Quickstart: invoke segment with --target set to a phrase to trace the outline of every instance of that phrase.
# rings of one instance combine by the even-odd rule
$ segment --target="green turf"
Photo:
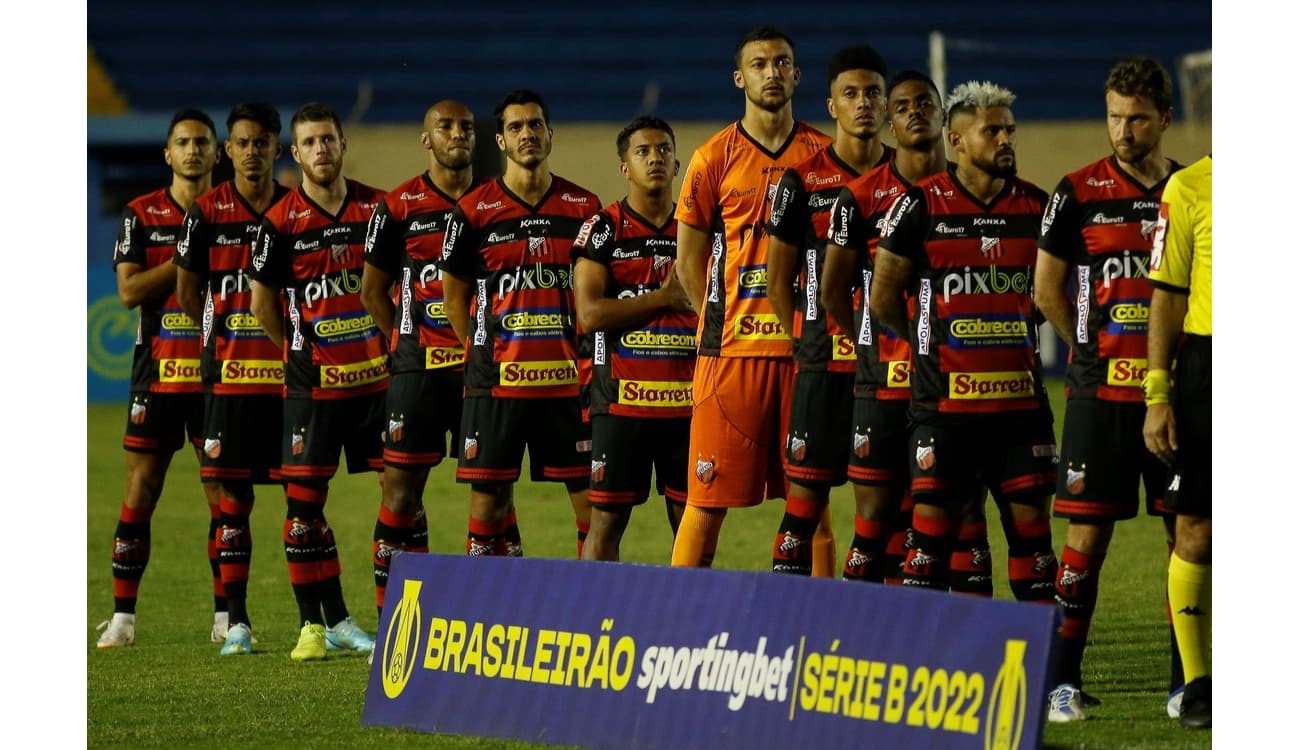
[[[303,666],[287,659],[299,631],[280,540],[284,496],[278,487],[262,487],[253,517],[255,548],[248,599],[258,645],[250,657],[222,659],[208,637],[211,621],[211,581],[205,552],[207,515],[192,452],[178,453],[153,522],[153,552],[139,600],[136,647],[98,651],[93,626],[110,615],[112,606],[109,548],[121,500],[125,464],[120,445],[125,406],[93,405],[88,408],[87,519],[87,742],[89,747],[340,747],[358,746],[519,749],[541,746],[520,742],[432,735],[360,726],[367,670],[364,657],[342,657]],[[1108,748],[1209,748],[1211,733],[1186,731],[1165,716],[1169,646],[1163,604],[1166,551],[1160,522],[1144,516],[1118,526],[1112,546],[1084,667],[1086,688],[1104,702],[1084,723],[1046,726],[1047,747]],[[373,475],[337,476],[331,489],[328,514],[336,530],[348,603],[357,622],[372,633],[377,623],[368,551],[380,492]],[[526,555],[572,558],[575,551],[571,511],[561,485],[520,484],[515,494]],[[716,568],[763,570],[769,566],[771,537],[782,512],[780,502],[731,513],[723,528]],[[468,511],[466,487],[454,483],[451,462],[433,470],[426,495],[432,551],[462,552]],[[635,512],[622,546],[625,560],[664,564],[670,559],[671,539],[660,503],[652,502]],[[832,497],[836,534],[841,546],[851,535],[851,491],[839,487]],[[996,522],[991,525],[998,597],[1007,598],[1003,546]],[[1065,527],[1058,521],[1053,528],[1059,553]]]

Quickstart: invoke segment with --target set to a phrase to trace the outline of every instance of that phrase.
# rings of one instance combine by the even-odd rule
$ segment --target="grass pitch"
[[[96,650],[94,626],[111,615],[112,597],[109,551],[124,487],[125,464],[121,444],[125,407],[95,404],[87,411],[87,746],[92,747],[402,747],[511,750],[544,746],[503,740],[433,735],[360,726],[368,666],[364,656],[343,656],[304,666],[287,659],[299,631],[280,540],[284,503],[279,486],[260,487],[252,522],[255,545],[249,590],[249,608],[258,643],[252,656],[223,659],[208,638],[212,611],[211,581],[206,555],[207,512],[192,451],[177,453],[153,522],[152,558],[140,590],[135,648]],[[1165,715],[1168,665],[1168,641],[1163,599],[1167,555],[1161,523],[1143,516],[1118,526],[1108,559],[1084,668],[1085,685],[1104,703],[1084,723],[1046,726],[1045,746],[1061,748],[1210,748],[1212,733],[1187,731]],[[346,597],[354,619],[371,634],[378,625],[369,555],[379,491],[375,475],[339,475],[332,483],[327,514],[336,531]],[[561,485],[523,483],[516,487],[517,512],[527,556],[571,558],[576,552],[570,505]],[[771,502],[727,516],[715,567],[763,571],[769,567],[771,539],[784,508]],[[425,496],[433,552],[463,552],[468,512],[466,486],[455,484],[453,462],[433,469]],[[624,560],[667,565],[672,543],[661,501],[653,499],[634,513],[622,545]],[[852,534],[852,491],[842,486],[832,495],[832,510],[840,553]],[[1005,579],[1005,551],[998,525],[990,519],[997,597],[1010,598]],[[1064,523],[1054,523],[1055,549],[1063,545]],[[1058,426],[1064,408],[1057,402]]]

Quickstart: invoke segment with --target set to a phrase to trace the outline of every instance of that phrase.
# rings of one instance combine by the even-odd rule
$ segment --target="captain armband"
[[[1171,382],[1169,371],[1164,369],[1149,369],[1142,382],[1142,388],[1146,405],[1169,403],[1169,396],[1171,388]]]

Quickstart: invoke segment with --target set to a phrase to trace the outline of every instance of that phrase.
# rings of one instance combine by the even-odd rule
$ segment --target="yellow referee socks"
[[[1212,607],[1211,565],[1196,564],[1185,561],[1175,553],[1170,556],[1168,579],[1169,604],[1172,613],[1173,625],[1183,666],[1185,680],[1188,684],[1195,679],[1210,674],[1211,613]]]

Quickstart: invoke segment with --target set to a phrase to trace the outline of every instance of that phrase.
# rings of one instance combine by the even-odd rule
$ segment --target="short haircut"
[[[954,115],[960,113],[972,114],[978,109],[986,109],[996,107],[1010,107],[1017,97],[1010,90],[989,81],[969,81],[955,87],[948,97],[947,121],[952,122]]]
[[[1173,100],[1171,75],[1159,62],[1149,57],[1131,57],[1121,61],[1112,68],[1107,78],[1105,92],[1113,91],[1123,96],[1134,97],[1142,97],[1151,100],[1158,111],[1165,112],[1171,109]]]
[[[341,138],[343,134],[341,123],[335,110],[330,106],[317,102],[311,102],[300,107],[291,118],[290,125],[291,136],[293,135],[297,125],[304,122],[332,122]]]
[[[931,78],[923,72],[913,69],[909,69],[898,72],[890,79],[887,85],[887,95],[893,91],[897,86],[910,81],[917,81],[926,85],[935,95],[935,103],[938,108],[942,109],[942,95],[937,86]]]
[[[226,122],[229,133],[235,123],[242,120],[250,121],[259,125],[266,131],[278,137],[281,132],[281,121],[280,116],[276,108],[270,104],[259,102],[246,102],[237,104],[233,107]]]
[[[744,48],[749,43],[761,41],[781,40],[788,44],[793,55],[795,47],[793,40],[783,32],[773,26],[765,25],[752,30],[745,34],[740,40],[735,49],[734,56],[735,66],[737,70],[741,68],[742,64],[741,56]]]
[[[532,90],[522,89],[509,92],[494,108],[493,114],[496,124],[496,132],[500,134],[504,133],[504,112],[507,106],[534,103],[538,105],[542,111],[543,120],[549,128],[550,123],[549,110],[544,100],[540,94]]]
[[[634,119],[619,132],[616,141],[616,147],[620,160],[625,161],[630,142],[630,138],[634,133],[643,129],[655,129],[665,132],[669,137],[675,149],[676,145],[675,135],[670,125],[665,121],[659,118],[651,116],[641,116]]]
[[[207,126],[215,138],[216,134],[215,126],[211,117],[202,110],[191,108],[187,108],[178,111],[172,116],[167,133],[167,140],[169,141],[177,124],[183,121],[192,120],[201,122]]]
[[[886,64],[882,56],[872,47],[864,45],[853,47],[843,48],[834,53],[828,65],[827,74],[829,84],[833,84],[836,78],[840,73],[850,70],[864,70],[879,73],[883,79],[888,77]]]

